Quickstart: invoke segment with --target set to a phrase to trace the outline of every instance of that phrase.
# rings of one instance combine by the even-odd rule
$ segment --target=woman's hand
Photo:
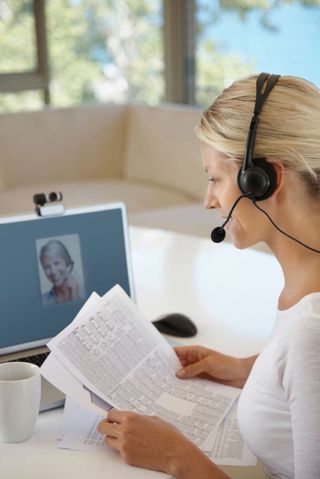
[[[105,442],[114,449],[118,450],[125,462],[132,465],[168,473],[177,479],[231,479],[222,471],[196,446],[179,432],[176,428],[157,417],[151,416],[142,416],[136,413],[111,410],[108,414],[107,419],[100,422],[97,427],[98,432],[106,435]]]
[[[118,450],[125,462],[132,465],[154,470],[166,472],[172,474],[175,469],[175,463],[184,456],[189,447],[194,447],[192,443],[187,439],[174,427],[155,416],[144,416],[131,412],[123,412],[115,410],[110,410],[106,419],[102,421],[98,424],[97,430],[106,436],[105,441],[111,447]]]
[[[63,288],[65,295],[67,301],[72,301],[80,299],[80,286],[76,278],[71,274],[69,274],[63,285]]]
[[[188,346],[184,347],[176,347],[175,351],[183,367],[177,373],[177,378],[184,379],[195,377],[199,377],[222,383],[226,385],[242,388],[248,377],[256,357],[244,358],[236,358],[231,356],[225,355],[213,350],[199,346]]]

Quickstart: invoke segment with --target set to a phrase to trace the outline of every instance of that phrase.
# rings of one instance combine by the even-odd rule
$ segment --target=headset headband
[[[280,75],[269,74],[262,72],[259,76],[256,82],[256,97],[253,116],[251,120],[246,146],[246,150],[243,164],[242,168],[242,172],[246,171],[250,167],[254,166],[253,160],[254,156],[254,148],[256,133],[259,122],[259,116],[261,112],[263,106],[270,92],[275,85]],[[263,91],[264,84],[265,86]]]

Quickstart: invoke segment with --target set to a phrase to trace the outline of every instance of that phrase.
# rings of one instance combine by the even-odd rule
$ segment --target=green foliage
[[[234,54],[224,55],[218,52],[217,47],[212,41],[207,40],[201,43],[201,48],[198,52],[197,73],[197,86],[196,90],[197,94],[196,101],[198,104],[205,105],[211,104],[214,98],[229,84],[236,78],[240,78],[248,75],[252,72],[254,65],[247,62],[237,55]]]
[[[162,57],[161,29],[155,26],[152,17],[156,18],[158,2],[153,0],[115,1],[80,0],[71,6],[66,0],[56,0],[48,5],[48,25],[51,65],[52,89],[53,105],[65,105],[87,101],[123,101],[133,99],[143,99],[151,103],[159,101],[163,93],[162,72],[163,68]]]
[[[164,58],[162,32],[162,0],[46,0],[46,13],[48,40],[51,100],[54,106],[65,106],[86,102],[141,100],[154,104],[164,99]],[[35,65],[34,28],[32,10],[33,0],[0,0],[0,73],[33,70]],[[236,77],[247,75],[255,66],[236,54],[226,55],[215,40],[200,41],[197,53],[197,102],[207,104],[230,81]],[[258,10],[261,14],[261,22],[264,28],[271,30],[275,29],[269,15],[277,5],[290,4],[295,0],[220,0],[218,4],[210,0],[198,0],[196,5],[205,5],[206,15],[198,26],[198,38],[205,37],[206,28],[210,28],[222,12],[234,11],[244,20],[249,11]],[[41,107],[41,92],[26,92],[15,94],[0,94],[0,111],[9,111]],[[298,0],[305,7],[320,5],[320,0]]]
[[[296,3],[300,3],[301,5],[309,7],[314,6],[320,6],[320,0],[298,0],[300,1],[292,0],[220,0],[219,3],[222,10],[231,10],[239,13],[244,12],[248,12],[256,9],[261,10],[266,10],[271,11],[275,8],[281,5],[288,5]]]
[[[42,92],[36,91],[22,91],[24,92],[10,93],[0,93],[0,113],[9,112],[18,112],[22,110],[26,111],[29,110],[41,109],[43,106],[43,97]]]
[[[1,54],[0,63],[0,73],[9,73],[27,71],[35,70],[36,61],[35,57],[34,24],[32,13],[32,0],[13,0],[0,2],[0,50]]]
[[[255,71],[255,58],[249,61],[238,54],[228,54],[224,53],[225,45],[219,44],[216,39],[212,38],[211,33],[213,29],[213,25],[219,21],[221,15],[229,12],[237,15],[239,19],[245,22],[249,13],[253,11],[257,12],[261,27],[270,32],[277,32],[281,26],[275,24],[271,14],[280,6],[285,5],[302,4],[305,8],[320,6],[320,0],[218,0],[218,2],[210,0],[197,0],[197,5],[201,15],[200,20],[197,25],[198,45],[197,55],[196,96],[196,102],[200,104],[207,105],[211,103],[216,95],[224,88],[237,78],[244,77]],[[233,34],[226,31],[226,45],[228,42],[228,35]]]
[[[49,60],[51,101],[54,106],[66,106],[84,102],[142,100],[152,103],[157,103],[163,98],[164,90],[163,67],[163,49],[161,15],[161,0],[47,0],[46,5],[46,13]],[[33,31],[32,0],[0,0],[0,48],[3,53],[0,60],[0,73],[34,70],[35,58]],[[24,94],[1,94],[0,99],[0,110],[4,111],[8,110],[29,109],[36,94],[32,91]],[[35,107],[39,107],[39,102],[35,101]]]
[[[68,106],[72,104],[95,99],[90,87],[94,80],[102,75],[101,68],[97,62],[91,61],[89,57],[90,47],[90,41],[96,41],[88,31],[88,25],[85,20],[83,7],[80,3],[72,6],[65,0],[55,0],[48,3],[47,10],[48,51],[50,60],[49,65],[51,82],[50,87],[52,104],[56,106]]]

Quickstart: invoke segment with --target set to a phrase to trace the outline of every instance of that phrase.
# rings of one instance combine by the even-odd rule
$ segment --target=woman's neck
[[[273,227],[269,231],[269,236],[267,244],[273,252],[280,264],[284,275],[284,287],[279,298],[278,309],[286,309],[294,305],[305,296],[314,292],[320,292],[320,254],[307,248],[282,234]],[[315,249],[320,250],[320,214],[311,209],[306,214],[306,207],[300,208],[296,204],[296,208],[286,208],[285,214],[279,215],[276,223],[286,232],[298,240]]]
[[[320,250],[320,220],[319,201],[314,197],[308,195],[305,185],[296,174],[286,170],[282,170],[282,181],[277,192],[268,201],[268,212],[277,225],[285,232],[297,240],[314,249]],[[282,268],[285,282],[283,290],[279,298],[279,309],[286,309],[294,305],[306,295],[320,290],[320,254],[305,247],[277,230],[273,225],[269,224],[266,232],[266,242],[278,260]]]
[[[302,246],[295,243],[289,239],[283,242],[282,248],[271,248],[281,265],[284,276],[284,287],[279,297],[278,306],[280,310],[287,309],[293,306],[305,296],[315,292],[320,292],[320,254],[315,252],[310,251]],[[320,248],[320,245],[313,244],[315,248]]]
[[[64,302],[69,299],[69,295],[70,293],[68,288],[63,284],[64,285],[58,286],[54,286],[53,288],[54,294],[56,298],[57,302]]]

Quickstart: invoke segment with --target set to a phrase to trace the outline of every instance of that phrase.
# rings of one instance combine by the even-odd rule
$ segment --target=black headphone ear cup
[[[243,194],[252,193],[248,198],[258,201],[264,200],[270,197],[275,191],[277,180],[276,172],[272,164],[263,159],[256,159],[253,161],[253,165],[243,172],[241,168],[238,174],[237,180],[239,188]]]

